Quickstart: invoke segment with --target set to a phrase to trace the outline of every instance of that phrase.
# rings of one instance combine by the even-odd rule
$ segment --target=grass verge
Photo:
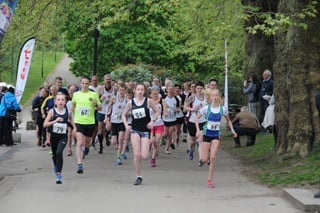
[[[246,174],[259,182],[268,186],[277,187],[300,187],[311,188],[318,187],[320,180],[320,147],[315,147],[311,154],[304,158],[297,156],[292,157],[276,156],[273,149],[274,143],[273,134],[258,133],[255,146],[245,147],[246,136],[242,136],[242,148],[233,149],[234,143],[232,137],[227,137],[223,139],[226,143],[222,143],[222,147],[233,156],[241,160],[247,167]]]

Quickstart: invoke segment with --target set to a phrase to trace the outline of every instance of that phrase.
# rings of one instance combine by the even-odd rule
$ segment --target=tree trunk
[[[261,77],[264,70],[269,69],[271,70],[273,66],[274,54],[274,38],[271,36],[267,36],[259,32],[255,35],[247,34],[246,49],[246,53],[248,61],[247,63],[247,67],[245,71],[246,74],[253,72],[259,77]],[[257,7],[261,8],[261,12],[276,12],[279,0],[242,0],[242,5],[247,6]],[[257,20],[253,17],[248,20],[245,26],[252,26],[257,24]]]
[[[319,141],[319,129],[318,113],[315,107],[315,102],[314,98],[316,91],[320,89],[320,66],[320,26],[319,17],[312,19],[308,19],[302,20],[309,25],[307,30],[293,26],[289,28],[287,32],[278,34],[274,37],[268,37],[261,35],[248,35],[247,42],[248,72],[253,71],[261,74],[266,68],[273,67],[274,91],[276,99],[276,126],[278,131],[277,144],[275,149],[277,154],[285,154],[305,156],[310,152],[314,143]],[[264,12],[268,11],[292,14],[299,12],[309,4],[312,0],[279,0],[270,0],[266,1],[260,0],[242,0],[243,5],[258,6],[263,8]],[[318,17],[320,13],[320,4],[317,5]],[[264,2],[269,7],[262,7]],[[255,24],[252,20],[248,24]]]
[[[320,30],[320,22],[316,19],[308,19],[304,20],[308,25],[308,29],[306,30],[292,26],[286,33],[280,34],[275,37],[275,55],[274,72],[275,86],[274,91],[276,98],[276,121],[278,132],[277,145],[276,150],[278,154],[286,153],[297,154],[301,156],[305,156],[310,152],[315,140],[315,135],[319,135],[318,111],[316,111],[314,97],[319,86],[320,78],[319,66],[320,62],[320,41],[319,36]],[[279,4],[278,11],[284,13],[291,13],[300,11],[307,6],[310,1],[281,0]],[[318,4],[318,13],[320,11]]]

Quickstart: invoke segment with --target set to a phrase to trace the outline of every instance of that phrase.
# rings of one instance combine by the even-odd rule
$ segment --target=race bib
[[[215,131],[219,131],[220,129],[220,122],[218,122],[208,121],[207,125],[207,129],[210,130]]]
[[[86,116],[90,115],[90,108],[79,108],[79,114],[82,116]]]
[[[116,121],[117,120],[121,121],[122,120],[121,115],[121,113],[117,113],[113,115],[113,117]]]
[[[53,126],[53,133],[60,134],[66,134],[67,132],[67,124],[65,123],[54,123]]]
[[[134,119],[140,119],[146,117],[146,113],[144,108],[140,108],[132,110],[132,112]]]

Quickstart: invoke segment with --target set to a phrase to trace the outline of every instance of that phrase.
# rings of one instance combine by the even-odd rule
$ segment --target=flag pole
[[[225,48],[225,79],[224,96],[224,106],[228,111],[228,51],[227,40],[226,38],[224,42]]]

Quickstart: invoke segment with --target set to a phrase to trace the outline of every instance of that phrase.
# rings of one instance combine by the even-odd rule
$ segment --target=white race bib
[[[53,133],[60,134],[66,134],[67,132],[67,124],[65,123],[54,123],[53,126]]]
[[[208,121],[207,125],[207,129],[210,130],[215,131],[219,131],[220,129],[220,122]]]
[[[82,116],[86,116],[90,115],[91,111],[90,113],[90,108],[86,108],[82,107],[84,108],[79,108],[79,114]]]
[[[140,119],[146,117],[146,113],[144,108],[140,108],[132,110],[132,112],[134,119]]]

